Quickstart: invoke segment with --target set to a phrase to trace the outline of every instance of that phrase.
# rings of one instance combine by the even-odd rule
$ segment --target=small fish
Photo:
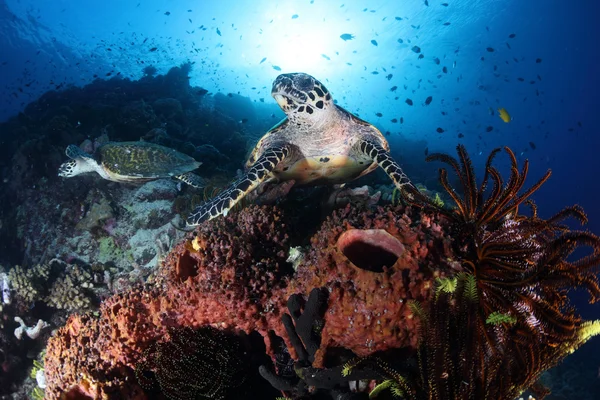
[[[400,123],[403,124],[404,120],[402,116],[400,119]]]
[[[395,20],[400,21],[403,19],[400,17],[395,17]]]
[[[371,40],[371,42],[374,46],[378,46],[378,44],[376,40]]]
[[[424,104],[427,105],[429,105],[432,101],[432,96],[428,96],[426,99]]]
[[[376,75],[380,74],[379,73],[378,71],[372,71],[371,74]]]
[[[221,36],[221,32],[220,32],[219,28],[216,28],[216,33],[220,36]]]
[[[299,17],[298,14],[293,14],[295,15],[292,15],[291,19],[297,19]]]
[[[458,138],[464,138],[464,134],[460,133],[458,134]]]
[[[414,105],[413,104],[413,101],[409,98],[408,97],[405,101],[407,105],[408,104],[410,106]]]
[[[498,114],[501,119],[506,123],[509,123],[512,119],[510,115],[506,109],[504,108],[498,108]]]
[[[399,121],[395,118],[393,119],[391,119],[392,124],[393,123],[397,123]]]
[[[377,112],[375,115],[378,117],[382,117],[384,115],[380,112]]]
[[[413,46],[411,50],[416,53],[420,53],[421,51],[420,47],[418,46]]]
[[[441,3],[442,6],[446,7],[450,4],[447,3]]]
[[[435,130],[439,133],[443,133],[444,131],[444,129],[440,127],[439,127]]]
[[[446,66],[444,66],[442,70],[444,72],[442,73],[447,73],[448,71]]]
[[[487,128],[486,126],[486,132],[490,132],[494,129],[493,128],[492,126],[488,126]]]
[[[447,22],[442,25],[447,26],[448,26],[452,23],[449,22]]]
[[[260,98],[259,101],[264,103],[264,98]]]
[[[153,52],[157,50],[157,47],[154,47],[152,48],[148,51]]]
[[[488,47],[485,49],[489,52],[494,52],[495,51],[494,48],[490,47]]]
[[[321,56],[327,60],[330,60],[330,57],[324,54],[321,54]]]
[[[395,92],[397,90],[397,86],[394,86],[390,88],[390,91]]]
[[[537,62],[538,64],[542,62],[542,59],[541,58],[537,58],[536,60],[536,64]]]
[[[435,59],[434,57],[434,60],[435,64],[439,65],[440,63],[440,59],[436,57]]]
[[[529,142],[530,147],[534,150],[536,149],[536,146],[534,142]]]
[[[428,0],[424,0],[424,2],[425,6],[429,6],[429,4]]]
[[[281,68],[279,66],[275,65],[272,66],[272,67],[274,70],[281,71]]]
[[[397,43],[403,44],[404,43],[403,39],[399,38],[397,41],[399,42]]]
[[[423,54],[419,54],[418,59],[423,59],[424,57],[424,55]]]
[[[516,34],[512,33],[507,37],[511,38],[511,39],[516,37]]]
[[[427,146],[424,152],[424,154],[426,157],[429,153],[428,147]]]
[[[261,64],[265,61],[266,61],[267,58],[265,57],[258,63]]]
[[[168,11],[164,13],[164,15],[169,16],[171,13]]]
[[[388,81],[392,79],[393,75],[393,73],[392,75],[391,73],[387,75],[386,78]]]
[[[347,33],[343,33],[345,34],[340,35],[340,38],[345,41],[351,40],[355,38],[355,36],[351,34]]]

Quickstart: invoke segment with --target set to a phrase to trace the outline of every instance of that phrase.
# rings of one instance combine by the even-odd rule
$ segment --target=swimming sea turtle
[[[403,195],[410,200],[419,193],[397,163],[391,158],[387,141],[378,129],[335,104],[330,93],[322,83],[306,73],[281,74],[274,81],[271,94],[288,117],[270,129],[258,142],[247,161],[247,173],[214,198],[198,206],[188,217],[187,224],[193,226],[228,212],[237,202],[263,182],[273,181],[278,182],[294,180],[297,185],[341,184],[353,180],[371,172],[379,166],[383,168]]]
[[[96,172],[105,179],[117,182],[141,183],[162,178],[176,178],[194,187],[200,188],[205,186],[202,178],[190,172],[198,168],[202,164],[193,158],[170,148],[148,142],[138,141],[136,142],[108,142],[98,147],[93,156],[85,152],[75,145],[69,145],[66,150],[66,155],[72,159],[60,165],[58,175],[62,177],[70,177],[89,172]]]

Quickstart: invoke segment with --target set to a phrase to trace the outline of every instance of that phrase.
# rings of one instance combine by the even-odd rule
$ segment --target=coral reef
[[[312,239],[313,249],[304,256],[295,274],[291,265],[286,262],[290,248],[286,216],[275,208],[252,206],[226,217],[213,220],[202,225],[168,255],[156,281],[143,288],[127,291],[102,302],[99,319],[86,316],[73,316],[49,342],[46,365],[49,399],[55,398],[73,386],[101,395],[107,390],[124,391],[143,352],[168,333],[168,327],[196,327],[209,325],[223,329],[260,333],[264,338],[268,353],[274,357],[278,351],[273,334],[283,338],[288,342],[292,356],[296,356],[280,318],[286,309],[287,298],[294,293],[309,294],[315,287],[325,287],[330,293],[329,306],[320,349],[316,350],[315,368],[321,368],[328,348],[342,346],[362,355],[379,350],[416,344],[417,337],[406,328],[414,325],[412,314],[405,302],[413,297],[425,302],[433,293],[433,278],[444,275],[431,269],[435,264],[451,268],[451,254],[444,250],[448,240],[434,216],[399,207],[363,212],[347,208],[334,214]],[[368,265],[360,257],[351,262],[344,252],[352,257],[362,248],[373,252],[376,264]],[[337,242],[344,232],[352,232],[351,236]],[[396,296],[400,301],[390,304],[388,296]],[[381,247],[372,244],[373,239],[380,242]],[[87,343],[95,343],[93,352]],[[388,255],[388,248],[395,252]]]
[[[372,210],[349,206],[331,213],[307,242],[294,242],[296,223],[277,207],[252,206],[200,225],[169,253],[157,272],[142,285],[115,294],[102,303],[98,314],[72,315],[48,342],[46,361],[46,399],[57,399],[63,396],[146,398],[159,390],[176,398],[178,390],[186,391],[184,383],[161,372],[156,357],[168,351],[174,364],[171,369],[187,368],[176,332],[185,332],[183,341],[191,341],[200,328],[211,327],[233,335],[258,334],[275,367],[261,367],[262,376],[293,399],[351,397],[345,384],[355,376],[380,382],[379,386],[370,385],[372,399],[395,394],[414,399],[439,398],[515,398],[528,388],[541,399],[547,391],[537,382],[543,372],[552,367],[600,331],[600,323],[584,322],[565,295],[570,288],[584,287],[596,301],[599,293],[595,272],[600,258],[600,239],[591,233],[571,230],[561,222],[568,216],[585,223],[585,214],[577,207],[568,208],[549,219],[542,219],[533,205],[530,215],[521,215],[519,208],[548,176],[521,194],[527,172],[527,163],[520,172],[513,154],[506,149],[513,167],[506,185],[492,163],[497,150],[489,157],[483,182],[479,187],[465,150],[459,146],[459,161],[443,154],[430,157],[447,162],[457,174],[464,191],[462,198],[450,186],[444,169],[440,180],[457,208],[443,208],[436,199],[407,206],[390,205]],[[591,251],[577,260],[570,257],[582,246]],[[150,390],[140,384],[146,379],[156,379]],[[188,357],[198,359],[192,345]],[[492,190],[486,191],[488,181],[494,184]]]

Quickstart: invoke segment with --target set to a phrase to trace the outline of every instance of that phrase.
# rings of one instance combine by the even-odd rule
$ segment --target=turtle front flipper
[[[283,147],[272,148],[265,151],[252,166],[244,176],[235,182],[225,190],[212,199],[200,205],[188,216],[187,223],[188,226],[196,226],[203,222],[214,218],[220,215],[226,215],[229,210],[238,202],[267,178],[270,174],[291,152],[291,146],[281,146]]]
[[[402,196],[403,199],[410,203],[420,203],[426,200],[426,198],[416,187],[410,180],[395,160],[391,156],[389,152],[380,145],[366,140],[360,140],[357,144],[357,148],[364,154],[374,161],[377,165],[383,169],[392,180]]]
[[[193,173],[190,172],[183,174],[174,177],[177,179],[195,188],[200,189],[204,188],[206,186],[206,182],[203,178]]]

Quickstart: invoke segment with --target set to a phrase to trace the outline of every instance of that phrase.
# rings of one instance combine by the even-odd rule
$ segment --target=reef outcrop
[[[296,272],[287,260],[290,252],[290,230],[284,214],[278,208],[251,206],[237,213],[205,223],[174,248],[157,274],[146,285],[112,296],[101,304],[99,316],[75,315],[49,340],[45,365],[47,382],[46,397],[55,400],[63,394],[78,393],[92,398],[118,395],[130,398],[144,398],[144,392],[134,378],[134,372],[147,350],[168,337],[169,329],[211,326],[227,332],[258,332],[264,339],[266,352],[276,358],[282,337],[293,354],[293,347],[280,317],[287,312],[287,298],[294,294],[308,297],[313,289],[323,287],[329,292],[328,306],[321,332],[320,346],[315,353],[314,367],[322,366],[330,349],[341,347],[363,356],[382,350],[417,345],[416,320],[407,304],[410,299],[427,303],[434,293],[434,281],[455,267],[449,238],[444,231],[444,220],[435,214],[398,206],[369,211],[346,208],[333,213],[313,236],[306,250],[302,250]]]

